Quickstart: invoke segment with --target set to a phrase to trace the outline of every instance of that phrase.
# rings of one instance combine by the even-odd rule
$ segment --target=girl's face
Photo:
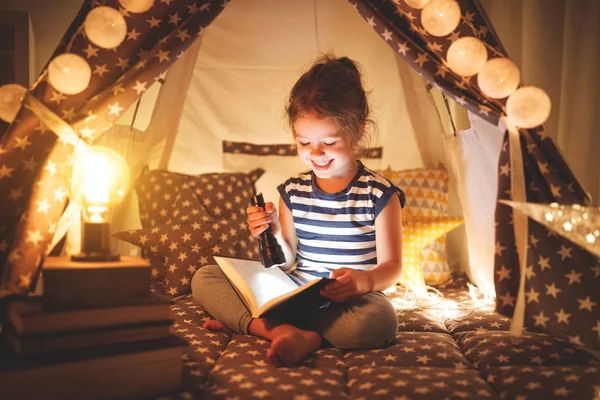
[[[298,118],[294,123],[295,137],[298,154],[304,163],[309,166],[318,178],[325,179],[346,177],[352,175],[356,172],[357,164],[352,145],[350,135],[340,132],[334,121],[327,119],[321,119],[311,114]]]

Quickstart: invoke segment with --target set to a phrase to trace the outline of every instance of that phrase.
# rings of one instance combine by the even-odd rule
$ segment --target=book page
[[[257,316],[260,309],[271,300],[284,295],[297,289],[298,285],[281,270],[277,267],[265,268],[260,261],[239,259],[216,256],[213,256],[224,272],[239,291],[252,298],[251,304],[247,304],[253,316]]]

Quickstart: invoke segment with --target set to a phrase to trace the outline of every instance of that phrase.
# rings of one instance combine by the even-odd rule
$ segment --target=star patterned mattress
[[[405,294],[400,291],[388,293],[397,310],[399,325],[395,343],[384,349],[364,351],[344,351],[333,348],[321,348],[296,368],[276,368],[266,364],[266,353],[270,342],[253,336],[210,332],[200,327],[210,316],[194,303],[190,295],[180,297],[172,304],[175,323],[172,328],[174,333],[189,342],[184,361],[184,390],[163,398],[176,399],[202,398],[214,399],[407,399],[600,399],[600,367],[595,356],[583,349],[543,333],[525,332],[518,342],[513,342],[509,333],[509,319],[471,301],[464,279],[459,278],[441,290],[442,301],[438,304],[416,306],[405,300]],[[450,308],[442,304],[454,304]]]

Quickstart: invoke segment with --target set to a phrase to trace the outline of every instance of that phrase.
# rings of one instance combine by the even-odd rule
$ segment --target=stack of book
[[[146,261],[138,257],[125,257],[115,262],[73,262],[64,257],[48,257],[43,268],[43,295],[10,301],[5,304],[3,334],[7,347],[0,356],[0,391],[2,399],[54,398],[69,399],[140,398],[156,396],[181,389],[182,355],[185,342],[169,333],[173,321],[169,301],[155,297],[150,292],[150,267]]]

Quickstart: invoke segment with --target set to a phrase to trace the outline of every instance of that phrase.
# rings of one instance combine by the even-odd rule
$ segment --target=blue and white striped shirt
[[[289,179],[277,188],[284,201],[291,210],[298,240],[297,251],[298,264],[295,272],[300,277],[311,278],[303,274],[328,277],[330,271],[343,267],[361,270],[373,269],[377,264],[375,233],[375,219],[385,206],[393,194],[397,193],[403,208],[405,201],[404,193],[383,176],[366,167],[359,160],[359,167],[355,176],[345,189],[337,193],[330,194],[324,192],[317,187],[313,172],[309,171]]]

